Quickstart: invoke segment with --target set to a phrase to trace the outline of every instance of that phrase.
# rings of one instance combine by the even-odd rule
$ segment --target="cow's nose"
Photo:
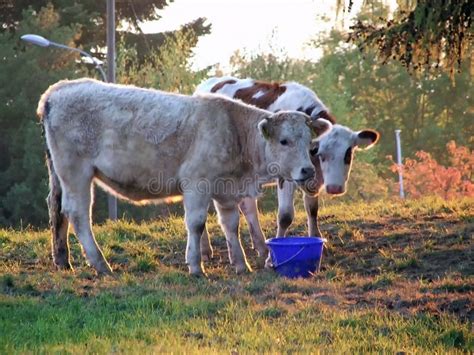
[[[306,168],[302,168],[301,171],[302,180],[306,180],[312,178],[315,174],[315,169],[312,167],[304,167]]]
[[[339,185],[327,185],[326,188],[327,193],[330,194],[340,194],[344,193],[344,189],[343,186]]]

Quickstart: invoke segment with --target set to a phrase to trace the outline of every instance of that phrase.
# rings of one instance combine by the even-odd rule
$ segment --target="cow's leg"
[[[52,254],[54,263],[58,269],[72,270],[73,269],[70,262],[70,253],[68,241],[68,234],[69,224],[68,220],[61,209],[62,192],[60,183],[52,162],[49,151],[48,151],[46,159],[49,172],[49,179],[50,191],[47,198],[47,202],[52,236]]]
[[[265,243],[265,237],[259,223],[258,214],[257,199],[248,197],[242,200],[239,205],[240,210],[244,214],[249,228],[249,232],[251,237],[252,243],[253,248],[255,248],[260,258],[268,256],[268,249]]]
[[[202,234],[200,244],[201,255],[202,261],[209,261],[213,256],[213,251],[210,240],[209,234],[207,229],[207,225],[205,227]]]
[[[91,223],[91,213],[93,188],[92,183],[93,172],[91,167],[89,170],[87,167],[76,166],[70,167],[61,175],[63,192],[62,197],[62,210],[74,227],[75,233],[81,244],[89,263],[101,274],[108,274],[112,273],[112,269],[105,259],[101,250],[98,245],[92,232]]]
[[[204,275],[204,270],[201,257],[200,244],[201,237],[205,229],[205,226],[210,198],[206,195],[191,192],[184,194],[185,222],[188,236],[185,259],[189,269],[189,273],[193,275]]]
[[[308,230],[309,236],[322,236],[318,223],[318,210],[319,206],[318,201],[318,196],[313,197],[304,193],[304,204],[307,215]]]
[[[285,237],[286,233],[294,218],[294,206],[293,201],[294,193],[296,186],[293,182],[284,181],[282,187],[278,186],[278,224],[277,237]]]
[[[228,247],[230,261],[235,267],[237,274],[252,270],[251,269],[247,261],[241,243],[239,233],[239,210],[237,205],[222,205],[215,201],[215,206],[217,211],[220,223],[225,235]]]

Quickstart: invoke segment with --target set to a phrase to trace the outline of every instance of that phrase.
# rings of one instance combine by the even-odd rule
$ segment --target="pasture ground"
[[[70,236],[75,273],[55,271],[51,262],[48,230],[0,230],[0,353],[26,352],[107,353],[148,353],[159,352],[188,353],[323,352],[458,353],[474,351],[473,321],[474,317],[474,199],[446,202],[428,197],[419,201],[334,204],[322,207],[321,226],[328,240],[320,273],[307,280],[290,280],[279,278],[270,270],[256,270],[250,275],[236,276],[228,263],[225,241],[214,216],[210,216],[209,227],[215,249],[215,258],[206,265],[209,279],[197,279],[187,275],[184,259],[186,237],[182,218],[177,216],[150,223],[110,222],[94,228],[98,240],[115,271],[115,276],[98,278],[86,264],[76,238]],[[275,211],[262,215],[263,229],[269,237],[275,230]],[[300,207],[292,231],[298,234],[305,230],[305,216]],[[243,245],[250,246],[248,231],[242,219]],[[248,260],[255,266],[256,254],[247,247]]]

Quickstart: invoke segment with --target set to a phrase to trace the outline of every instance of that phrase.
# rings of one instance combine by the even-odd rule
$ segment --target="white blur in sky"
[[[248,54],[263,53],[286,53],[289,57],[313,60],[320,59],[321,51],[308,45],[309,41],[323,32],[327,32],[336,25],[336,0],[175,0],[163,10],[158,12],[162,19],[145,23],[141,26],[144,33],[171,31],[200,17],[205,17],[212,26],[210,34],[200,37],[198,44],[194,51],[193,67],[197,69],[210,65],[219,64],[223,68],[227,68],[231,56],[237,50]],[[345,16],[342,22],[338,19],[339,26],[343,23],[347,30],[351,19],[358,13],[363,0],[355,0],[351,13]],[[396,0],[386,0],[393,10]]]

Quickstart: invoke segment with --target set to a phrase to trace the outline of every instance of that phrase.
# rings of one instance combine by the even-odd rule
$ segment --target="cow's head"
[[[328,121],[323,119],[311,120],[306,114],[294,111],[284,111],[273,114],[259,122],[258,127],[260,133],[266,141],[265,156],[268,163],[267,171],[271,176],[281,178],[301,184],[314,176],[315,170],[309,154],[312,132],[318,136],[330,129],[333,125]]]
[[[319,163],[321,168],[322,175],[327,193],[337,195],[345,193],[354,154],[354,150],[361,149],[365,150],[370,148],[376,144],[379,138],[379,133],[373,130],[368,129],[355,132],[347,127],[335,124],[329,132],[313,142],[310,151],[312,159],[315,164]]]

